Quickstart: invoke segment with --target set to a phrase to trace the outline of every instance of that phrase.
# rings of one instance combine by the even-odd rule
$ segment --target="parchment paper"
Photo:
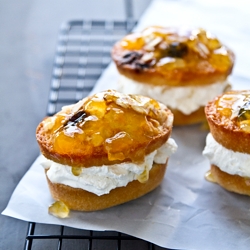
[[[209,167],[209,163],[202,155],[207,131],[201,129],[199,125],[193,126],[175,127],[172,136],[178,144],[178,151],[170,158],[166,175],[161,186],[152,192],[138,199],[116,207],[96,212],[78,212],[72,211],[68,219],[60,219],[47,214],[48,207],[53,201],[50,195],[42,168],[39,164],[39,156],[20,182],[14,192],[7,207],[1,214],[23,220],[41,223],[64,225],[77,228],[92,230],[116,230],[154,243],[163,247],[188,250],[195,249],[249,249],[250,241],[250,197],[229,193],[217,185],[206,181],[204,176]],[[135,29],[139,30],[149,25],[189,25],[209,29],[235,51],[237,58],[235,69],[231,79],[234,89],[247,89],[249,85],[250,70],[248,70],[250,57],[249,46],[249,29],[250,5],[245,1],[171,1],[155,0],[148,8]],[[115,67],[111,63],[98,82],[93,92],[97,92],[104,89],[116,87],[117,75]]]

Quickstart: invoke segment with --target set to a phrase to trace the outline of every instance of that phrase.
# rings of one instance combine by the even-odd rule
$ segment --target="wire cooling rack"
[[[114,43],[123,36],[129,32],[136,22],[132,21],[72,21],[62,25],[59,36],[52,79],[47,114],[51,115],[60,110],[63,105],[76,102],[86,96],[92,89],[103,70],[106,68],[110,61],[110,51]]]
[[[52,115],[60,110],[62,106],[76,102],[88,95],[103,71],[111,61],[110,51],[114,43],[121,38],[131,30],[136,22],[128,19],[128,21],[89,21],[77,20],[68,22],[63,24],[60,30],[56,51],[47,110],[47,115]],[[28,226],[24,249],[27,250],[34,249],[70,249],[103,250],[107,249],[110,250],[114,249],[118,250],[133,249],[140,250],[144,249],[153,250],[157,250],[164,249],[153,244],[122,233],[110,231],[100,232],[85,230],[81,230],[62,226],[41,224],[30,222]]]

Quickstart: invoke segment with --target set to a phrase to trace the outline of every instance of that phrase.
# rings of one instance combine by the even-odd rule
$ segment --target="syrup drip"
[[[70,212],[69,208],[61,201],[57,201],[55,202],[50,206],[49,207],[48,212],[52,215],[59,218],[65,218],[69,216],[69,212]]]
[[[72,174],[76,176],[79,176],[82,172],[82,168],[80,167],[72,167],[71,170]]]
[[[142,174],[139,175],[137,179],[140,183],[146,183],[148,181],[149,177],[149,170],[147,166],[146,167]]]
[[[207,171],[205,175],[205,179],[210,182],[216,183],[216,182],[210,170],[208,171]]]

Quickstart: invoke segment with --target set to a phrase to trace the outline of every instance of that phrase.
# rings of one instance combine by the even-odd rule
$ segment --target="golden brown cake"
[[[202,29],[189,29],[168,27],[152,26],[145,29],[141,32],[136,32],[128,35],[114,45],[112,52],[112,57],[120,74],[120,79],[118,85],[118,89],[124,93],[141,94],[155,99],[163,103],[169,107],[175,116],[174,125],[183,125],[197,123],[205,120],[204,107],[207,102],[225,91],[230,86],[227,79],[232,71],[234,63],[234,53],[209,32]]]
[[[245,90],[243,91],[231,91],[219,96],[205,106],[205,112],[211,133],[208,134],[206,142],[206,146],[203,153],[209,160],[211,164],[211,169],[207,176],[209,180],[216,182],[227,190],[246,195],[250,195],[250,116],[250,90]]]
[[[84,99],[73,105],[67,106],[53,116],[46,118],[38,125],[36,135],[41,151],[45,158],[42,164],[45,168],[46,176],[52,196],[56,201],[60,201],[68,208],[73,210],[90,211],[105,209],[137,198],[156,188],[162,181],[166,168],[168,157],[175,151],[177,147],[174,141],[170,136],[173,122],[173,114],[166,106],[154,100],[144,96],[123,94],[113,90],[107,90]]]

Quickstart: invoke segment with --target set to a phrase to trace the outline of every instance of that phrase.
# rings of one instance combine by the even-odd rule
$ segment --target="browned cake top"
[[[247,91],[231,91],[224,94],[218,97],[212,102],[208,104],[207,111],[207,116],[215,122],[231,129],[232,130],[241,130],[250,133],[250,91],[246,90]]]
[[[241,152],[250,153],[250,149],[249,145],[250,139],[250,90],[245,90],[243,91],[231,91],[224,94],[218,97],[214,100],[208,103],[205,109],[206,116],[210,126],[211,132],[216,140],[227,148],[237,151]]]
[[[49,117],[40,123],[37,129],[37,139],[43,154],[48,158],[62,164],[66,164],[72,166],[89,166],[107,164],[107,165],[125,161],[142,161],[145,155],[151,152],[163,144],[169,137],[172,127],[173,115],[165,106],[149,98],[136,95],[125,95],[112,90],[108,90],[84,99],[76,104],[64,107],[60,112],[51,117]]]
[[[202,29],[188,29],[153,26],[147,28],[141,32],[134,33],[130,34],[125,37],[115,45],[112,52],[112,56],[122,74],[140,81],[140,78],[135,75],[131,75],[132,70],[138,74],[143,71],[151,74],[168,80],[168,84],[172,85],[189,84],[195,84],[198,80],[200,85],[210,83],[216,80],[223,80],[231,73],[234,62],[234,54],[213,35],[209,32]],[[164,84],[159,80],[158,84]],[[206,78],[201,84],[200,80],[203,80]],[[211,79],[207,79],[209,75]]]

